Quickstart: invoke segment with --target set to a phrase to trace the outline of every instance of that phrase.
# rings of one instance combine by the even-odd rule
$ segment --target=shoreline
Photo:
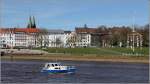
[[[120,62],[135,63],[149,63],[149,59],[147,59],[143,57],[131,57],[115,56],[63,56],[57,55],[59,56],[44,55],[37,56],[39,55],[37,55],[33,56],[35,55],[31,56],[24,55],[22,56],[1,56],[1,60],[52,60],[57,61],[55,60],[59,61],[57,60],[64,61],[87,61],[102,62]]]

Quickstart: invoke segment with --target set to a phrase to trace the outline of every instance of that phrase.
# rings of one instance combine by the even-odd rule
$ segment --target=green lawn
[[[133,54],[133,52],[130,48],[49,48],[45,49],[41,49],[50,53],[57,53],[72,54],[81,54],[79,55],[88,54],[103,55],[122,55],[123,53],[126,54]],[[149,54],[149,48],[148,47],[146,48],[141,48],[143,49],[137,48],[135,48],[135,52],[134,53],[139,54],[141,54],[143,56],[148,56]]]
[[[122,53],[133,53],[133,50],[129,48],[105,48],[106,50],[110,50]],[[139,48],[135,48],[134,54],[135,53],[137,53],[145,55],[149,55],[149,48],[147,47],[145,47],[141,49]]]

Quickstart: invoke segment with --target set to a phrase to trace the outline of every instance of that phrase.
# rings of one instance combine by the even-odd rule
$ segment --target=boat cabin
[[[60,63],[47,63],[46,62],[45,67],[54,67],[61,66]]]
[[[45,69],[54,70],[62,70],[67,69],[67,66],[64,66],[59,63],[46,63],[44,67]]]

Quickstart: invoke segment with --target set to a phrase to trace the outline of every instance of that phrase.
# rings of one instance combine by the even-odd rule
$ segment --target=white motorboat
[[[62,63],[56,63],[58,62],[54,63],[45,63],[45,65],[42,69],[42,72],[53,73],[75,73],[76,69],[75,66],[65,66],[60,64]]]

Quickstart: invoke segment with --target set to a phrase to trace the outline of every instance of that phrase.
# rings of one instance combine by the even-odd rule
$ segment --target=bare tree
[[[48,35],[48,33],[46,29],[41,29],[43,30],[39,30],[41,31],[37,33],[36,36],[36,41],[37,45],[41,47],[41,48],[44,47],[48,46],[49,42]]]
[[[63,42],[59,39],[61,38],[56,38],[55,44],[56,42],[56,47],[60,47],[62,43]]]
[[[79,38],[77,34],[75,33],[74,33],[67,39],[66,44],[70,46],[68,47],[74,47],[72,48],[76,47],[76,42],[80,41],[79,40]]]

